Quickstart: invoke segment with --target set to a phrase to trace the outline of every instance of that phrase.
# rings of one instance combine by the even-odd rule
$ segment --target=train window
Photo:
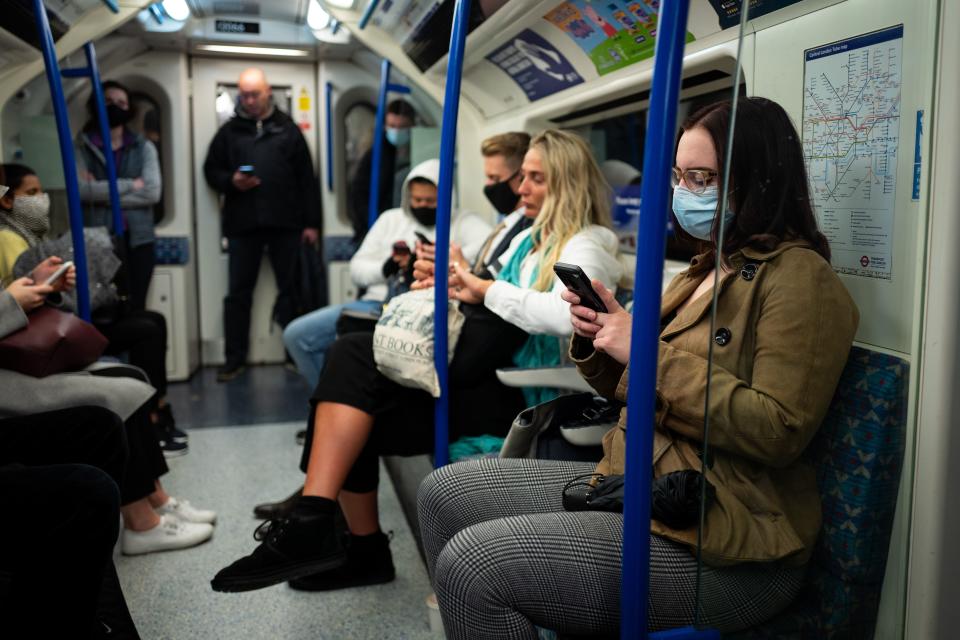
[[[365,152],[372,146],[376,122],[376,108],[370,103],[364,101],[355,103],[347,109],[344,119],[346,175],[352,176]]]

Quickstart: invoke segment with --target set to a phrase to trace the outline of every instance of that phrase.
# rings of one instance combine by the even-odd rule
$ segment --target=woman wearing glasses
[[[709,346],[713,343],[709,445],[705,477],[710,486],[702,542],[703,571],[699,594],[697,590],[697,509],[655,499],[650,529],[649,625],[652,630],[682,626],[696,623],[730,632],[756,625],[782,610],[797,594],[820,527],[820,503],[813,469],[800,458],[826,413],[857,329],[858,311],[829,264],[830,249],[813,216],[800,140],[784,109],[766,98],[740,100],[734,135],[727,208],[717,198],[731,116],[731,103],[717,103],[695,113],[684,123],[675,159],[673,210],[682,229],[703,242],[703,252],[670,285],[662,297],[653,464],[654,484],[679,477],[700,477]],[[619,625],[623,519],[620,513],[563,510],[562,489],[572,479],[595,470],[590,464],[528,460],[482,460],[451,465],[435,471],[419,489],[419,521],[446,631],[450,638],[536,638],[535,624],[570,636],[613,634]],[[569,351],[583,376],[604,396],[626,401],[631,319],[601,283],[593,282],[610,313],[594,313],[567,291],[575,334]],[[624,473],[626,411],[604,440],[605,457],[595,471],[607,475]],[[711,332],[711,291],[719,286],[716,328]],[[725,212],[723,238],[719,240],[720,212]]]

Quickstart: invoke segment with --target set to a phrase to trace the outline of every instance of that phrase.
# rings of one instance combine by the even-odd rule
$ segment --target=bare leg
[[[366,443],[372,430],[374,419],[372,415],[350,406],[338,403],[320,402],[316,409],[313,438],[303,495],[322,497],[333,500],[337,499],[345,479]]]
[[[339,502],[347,521],[351,534],[358,536],[363,536],[373,534],[380,531],[378,516],[378,491],[373,491],[365,493],[357,493],[346,491],[340,491]]]
[[[156,527],[160,522],[160,517],[153,509],[148,499],[144,498],[120,507],[123,518],[125,528],[135,531],[145,531]]]
[[[155,491],[148,496],[147,498],[150,504],[154,509],[162,506],[168,502],[170,496],[165,492],[158,479],[155,482]]]

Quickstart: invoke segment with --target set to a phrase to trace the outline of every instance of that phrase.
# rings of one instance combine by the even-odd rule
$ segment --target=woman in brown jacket
[[[699,609],[698,623],[725,631],[747,628],[773,616],[795,597],[820,526],[820,505],[814,473],[800,457],[823,419],[846,360],[859,321],[856,307],[829,264],[829,246],[813,217],[800,139],[783,108],[770,100],[753,98],[740,100],[733,144],[730,191],[724,237],[718,244],[719,210],[717,195],[732,108],[726,101],[701,109],[684,122],[675,160],[673,210],[682,229],[704,242],[704,251],[669,285],[662,298],[653,469],[655,479],[677,471],[701,469],[709,344],[714,342],[706,478],[716,492],[709,502],[703,539],[704,566],[699,603],[696,596],[696,528],[651,520],[649,618],[650,630],[690,625]],[[579,463],[524,460],[483,460],[438,469],[422,485],[419,498],[420,524],[446,632],[452,638],[535,638],[535,625],[571,634],[615,633],[619,623],[622,514],[562,511],[562,486],[593,468]],[[605,287],[594,282],[610,313],[598,314],[582,306],[574,293],[566,292],[575,333],[570,352],[582,375],[604,396],[626,401],[631,319]],[[625,409],[618,425],[604,439],[605,456],[596,471],[605,474],[624,473]],[[719,286],[716,331],[710,332],[711,292]],[[720,270],[714,269],[718,247],[722,258]]]

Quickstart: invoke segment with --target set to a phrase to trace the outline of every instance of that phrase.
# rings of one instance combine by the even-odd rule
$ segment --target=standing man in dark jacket
[[[299,243],[317,243],[322,222],[319,188],[310,153],[303,135],[290,117],[275,107],[270,86],[262,70],[251,67],[242,72],[238,83],[239,95],[235,116],[220,128],[210,145],[204,167],[207,183],[223,195],[222,230],[229,243],[229,291],[224,300],[225,365],[218,373],[218,381],[230,380],[244,372],[248,348],[251,307],[263,250],[267,247],[279,291],[273,316],[283,327],[295,316],[292,296]]]
[[[402,186],[410,169],[410,130],[414,124],[416,112],[409,103],[401,99],[396,99],[389,103],[385,117],[385,139],[382,143],[379,182],[379,187],[376,191],[378,213],[401,206]],[[373,150],[371,146],[361,158],[348,184],[348,211],[354,231],[354,240],[358,246],[368,231],[369,200],[371,196],[371,175]]]

